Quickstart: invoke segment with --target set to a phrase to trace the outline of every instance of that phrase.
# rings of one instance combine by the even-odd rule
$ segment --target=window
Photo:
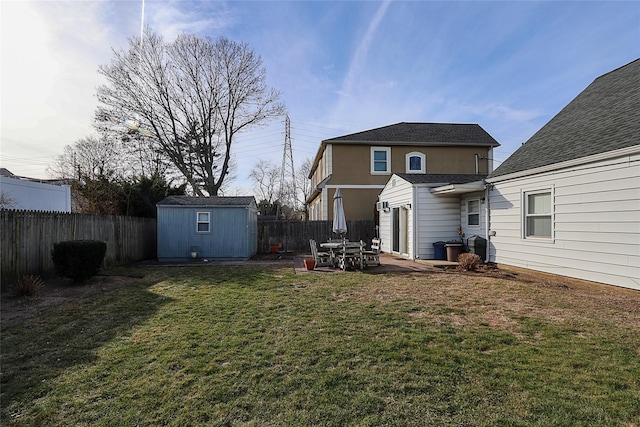
[[[467,200],[467,226],[480,226],[480,200]]]
[[[525,209],[524,228],[524,237],[545,238],[552,238],[552,194],[550,190],[542,190],[544,191],[528,192],[524,194]]]
[[[426,167],[425,154],[418,152],[411,152],[406,155],[406,173],[426,173]]]
[[[208,212],[197,212],[197,232],[204,233],[206,233],[210,232],[210,213]]]
[[[390,174],[390,163],[391,151],[390,147],[371,147],[371,174]]]

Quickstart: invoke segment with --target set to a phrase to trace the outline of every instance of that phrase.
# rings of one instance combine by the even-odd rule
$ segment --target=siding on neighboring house
[[[10,201],[9,206],[4,206],[11,209],[58,212],[71,213],[71,193],[70,186],[66,185],[56,185],[45,183],[37,182],[30,180],[4,176],[0,176],[0,190]]]
[[[603,160],[595,161],[531,176],[495,182],[490,192],[491,230],[497,234],[490,239],[491,260],[499,263],[636,289],[640,289],[640,167],[640,152]],[[552,208],[552,239],[523,238],[523,204],[524,192],[541,189],[553,189]]]
[[[347,219],[375,220],[376,214],[374,207],[378,195],[393,174],[482,174],[486,176],[492,169],[493,149],[500,144],[477,124],[427,123],[409,123],[404,122],[321,141],[309,174],[313,191],[306,200],[309,205],[309,218],[313,220],[331,220],[333,213],[332,197],[338,187],[343,193]],[[349,190],[350,194],[346,195],[344,190]]]

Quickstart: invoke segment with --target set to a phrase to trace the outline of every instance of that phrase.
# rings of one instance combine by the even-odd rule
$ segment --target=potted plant
[[[196,257],[197,259],[198,254],[197,250],[198,250],[197,246],[192,246],[190,250],[191,250],[190,255],[191,253],[191,258],[195,259]]]
[[[311,258],[305,258],[304,261],[305,266],[307,270],[313,270],[315,266],[315,259]]]

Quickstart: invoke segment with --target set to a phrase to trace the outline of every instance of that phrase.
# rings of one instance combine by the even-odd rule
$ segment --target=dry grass
[[[485,325],[514,333],[518,326],[517,319],[523,317],[540,317],[556,322],[585,322],[591,320],[596,311],[598,318],[640,329],[640,292],[601,284],[518,269],[512,268],[485,273],[467,274],[452,272],[432,274],[433,282],[428,286],[421,285],[424,280],[424,273],[405,274],[402,281],[393,275],[383,276],[351,295],[364,302],[370,300],[387,302],[402,299],[414,300],[417,304],[426,306],[443,305],[454,309],[441,314],[417,310],[410,315],[417,318],[428,316],[441,322],[460,326]]]
[[[164,267],[144,269],[144,275],[105,292],[106,281],[96,292],[4,328],[2,332],[2,408],[0,420],[5,425],[314,425],[337,426],[382,425],[555,426],[573,425],[637,427],[640,422],[640,333],[640,292],[513,269],[487,269],[473,274],[455,270],[373,274],[357,272],[295,275],[289,266],[205,266],[197,268]]]

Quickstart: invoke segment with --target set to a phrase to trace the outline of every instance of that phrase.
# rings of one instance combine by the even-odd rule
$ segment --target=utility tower
[[[297,203],[296,197],[297,197],[296,183],[293,159],[290,131],[290,120],[287,114],[285,124],[285,138],[282,161],[280,182],[279,189],[279,203],[277,211],[277,218],[281,216],[280,208],[285,205],[292,209],[296,207]]]

